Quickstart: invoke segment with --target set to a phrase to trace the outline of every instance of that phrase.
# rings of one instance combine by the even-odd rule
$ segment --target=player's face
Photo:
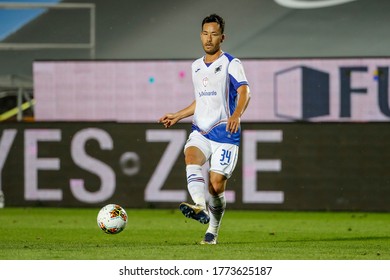
[[[220,46],[224,39],[224,34],[221,33],[220,26],[218,23],[212,22],[210,23],[205,23],[203,26],[202,31],[200,35],[203,47],[204,50],[206,54],[212,55],[219,51],[221,46]]]

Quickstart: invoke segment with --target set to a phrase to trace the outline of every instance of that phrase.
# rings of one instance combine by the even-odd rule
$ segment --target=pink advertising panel
[[[191,76],[191,60],[158,60],[156,61],[38,61],[33,64],[34,82],[34,94],[36,101],[35,118],[39,121],[107,121],[130,122],[156,122],[164,113],[177,111],[189,105],[194,98]],[[289,122],[293,121],[326,122],[355,122],[386,121],[390,120],[389,83],[390,58],[349,58],[347,59],[283,59],[261,60],[242,60],[251,89],[252,97],[250,104],[242,119],[245,122]]]

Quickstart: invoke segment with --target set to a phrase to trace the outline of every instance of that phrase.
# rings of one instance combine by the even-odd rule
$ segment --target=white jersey
[[[232,134],[226,131],[227,120],[233,113],[236,108],[238,96],[237,89],[242,85],[248,85],[244,70],[240,60],[226,53],[222,53],[220,57],[215,61],[208,65],[204,62],[204,57],[195,60],[192,65],[192,77],[196,101],[196,105],[193,122],[193,130],[199,131],[207,138],[213,141],[238,145],[240,141],[240,130],[236,133]]]

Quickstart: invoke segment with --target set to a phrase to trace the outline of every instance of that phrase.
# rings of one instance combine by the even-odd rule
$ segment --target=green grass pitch
[[[212,259],[253,260],[390,260],[390,213],[302,212],[270,211],[248,211],[226,210],[219,238],[219,244],[215,246],[198,244],[206,230],[206,226],[186,218],[177,210],[152,210],[126,209],[129,216],[128,225],[122,233],[115,235],[107,235],[97,227],[96,218],[99,209],[43,208],[0,208],[0,260],[96,260],[100,259],[111,260],[115,259],[128,260],[208,260]]]

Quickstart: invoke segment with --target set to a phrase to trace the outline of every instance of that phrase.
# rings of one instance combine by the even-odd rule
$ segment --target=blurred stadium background
[[[25,1],[0,1],[1,32],[0,47],[0,136],[0,189],[5,194],[5,206],[58,206],[96,207],[112,202],[135,208],[162,208],[175,206],[186,198],[183,158],[181,148],[190,126],[184,122],[168,132],[154,122],[168,110],[175,110],[192,98],[189,68],[191,61],[203,54],[199,39],[200,23],[204,16],[215,12],[225,17],[227,39],[222,49],[244,60],[254,98],[243,120],[243,140],[240,158],[235,174],[229,185],[229,207],[236,209],[390,211],[390,179],[389,80],[390,2],[386,0],[329,1],[325,0],[234,0],[196,1],[185,0],[149,1],[118,0],[112,1],[74,1],[38,1],[50,4],[38,9],[32,4],[19,4]],[[309,8],[313,3],[323,7]]]

